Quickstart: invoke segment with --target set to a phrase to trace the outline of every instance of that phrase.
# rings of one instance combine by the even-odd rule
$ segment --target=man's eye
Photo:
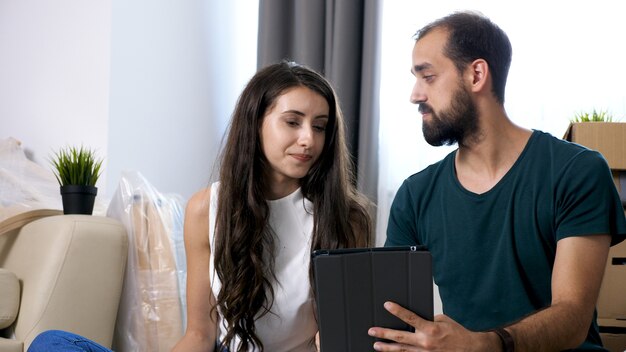
[[[425,81],[429,82],[433,80],[435,76],[433,75],[424,75],[423,78]]]

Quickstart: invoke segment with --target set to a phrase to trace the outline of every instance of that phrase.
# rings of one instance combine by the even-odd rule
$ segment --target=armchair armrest
[[[110,348],[122,288],[128,248],[128,237],[122,224],[111,218],[84,215],[60,215],[40,219],[0,236],[0,266],[14,272],[22,285],[22,296],[19,312],[13,327],[15,340],[24,342],[24,351],[38,334],[46,330],[55,329],[71,331],[91,339]]]

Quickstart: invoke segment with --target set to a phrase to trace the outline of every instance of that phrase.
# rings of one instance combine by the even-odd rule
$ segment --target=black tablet
[[[376,339],[368,335],[368,328],[376,326],[411,331],[411,327],[385,310],[383,304],[387,301],[393,301],[427,319],[433,321],[433,286],[431,256],[429,251],[417,246],[389,247],[325,250],[314,251],[312,257],[319,329],[321,352],[372,351],[372,346]]]

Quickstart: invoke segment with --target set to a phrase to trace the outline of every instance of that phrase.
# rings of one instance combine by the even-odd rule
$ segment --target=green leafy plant
[[[589,122],[613,122],[613,116],[606,111],[599,111],[599,112],[594,109],[592,113],[586,112],[581,112],[575,115],[576,116],[570,121],[574,123]]]
[[[72,147],[65,147],[56,152],[50,162],[54,167],[55,176],[61,186],[72,185],[83,185],[94,186],[101,174],[101,168],[103,159],[97,158],[94,151],[81,146],[80,148]]]

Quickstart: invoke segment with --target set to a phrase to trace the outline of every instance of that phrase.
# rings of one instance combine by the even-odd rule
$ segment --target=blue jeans
[[[79,335],[64,331],[56,330],[48,330],[38,335],[33,341],[29,347],[27,352],[54,352],[58,351],[79,352],[112,352],[111,350],[100,345],[93,341]]]

